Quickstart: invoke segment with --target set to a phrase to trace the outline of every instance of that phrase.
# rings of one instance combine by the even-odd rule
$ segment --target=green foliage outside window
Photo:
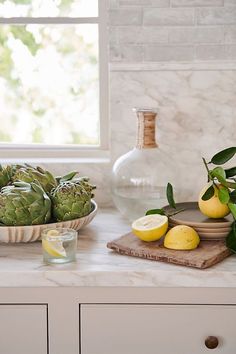
[[[2,24],[0,30],[0,142],[59,144],[90,144],[95,145],[99,143],[99,136],[98,67],[98,24],[80,24],[76,25],[62,24],[53,25],[47,24],[8,25]],[[74,1],[70,0],[57,1],[60,12],[68,10]],[[11,3],[29,6],[34,1],[24,0],[15,0]],[[1,5],[4,1],[0,1],[0,14],[1,12]]]

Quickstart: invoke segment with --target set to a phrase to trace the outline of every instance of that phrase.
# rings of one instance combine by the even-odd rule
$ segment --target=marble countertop
[[[78,241],[77,262],[60,265],[45,265],[42,260],[41,242],[37,242],[25,244],[0,244],[0,287],[46,287],[69,286],[120,286],[143,287],[226,287],[232,288],[236,287],[236,256],[231,256],[220,263],[210,268],[203,270],[194,269],[181,266],[120,255],[106,248],[107,242],[120,236],[130,230],[130,224],[120,216],[118,212],[112,209],[104,209],[99,211],[93,222],[80,232]]]

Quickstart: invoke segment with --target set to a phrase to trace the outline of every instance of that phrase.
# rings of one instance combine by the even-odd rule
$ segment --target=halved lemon
[[[154,215],[148,215],[140,218],[136,220],[132,223],[132,230],[135,235],[142,240],[147,242],[159,240],[162,236],[164,236],[168,228],[168,220],[167,216],[156,214],[152,214]]]
[[[191,250],[197,248],[200,242],[200,239],[198,233],[191,227],[184,225],[177,225],[168,231],[165,237],[164,242],[164,246],[167,248],[177,250]]]
[[[47,234],[47,236],[51,236],[52,238],[52,240],[43,239],[42,242],[42,246],[45,251],[50,255],[54,257],[58,257],[62,258],[66,257],[66,252],[63,246],[61,241],[56,241],[53,240],[53,236],[58,236],[59,234],[57,230],[49,230]]]

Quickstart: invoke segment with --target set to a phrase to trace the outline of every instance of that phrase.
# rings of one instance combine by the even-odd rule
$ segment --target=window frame
[[[98,28],[99,54],[98,52],[99,64],[99,135],[100,145],[85,145],[81,146],[69,145],[61,145],[33,144],[0,143],[0,161],[3,162],[70,162],[78,162],[80,161],[91,162],[95,160],[104,162],[109,159],[109,99],[108,76],[108,0],[98,0],[98,17],[16,17],[6,18],[0,17],[0,25],[9,24],[17,25],[22,24],[97,24]]]

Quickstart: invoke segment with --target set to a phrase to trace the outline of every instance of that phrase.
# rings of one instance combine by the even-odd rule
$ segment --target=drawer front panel
[[[47,354],[47,309],[46,305],[0,305],[0,354]]]
[[[217,305],[212,306],[206,305],[81,305],[81,340],[82,354],[174,354],[232,354],[236,352],[236,307]],[[205,341],[208,336],[215,336],[218,340],[218,346],[214,349],[208,349],[205,344]]]

